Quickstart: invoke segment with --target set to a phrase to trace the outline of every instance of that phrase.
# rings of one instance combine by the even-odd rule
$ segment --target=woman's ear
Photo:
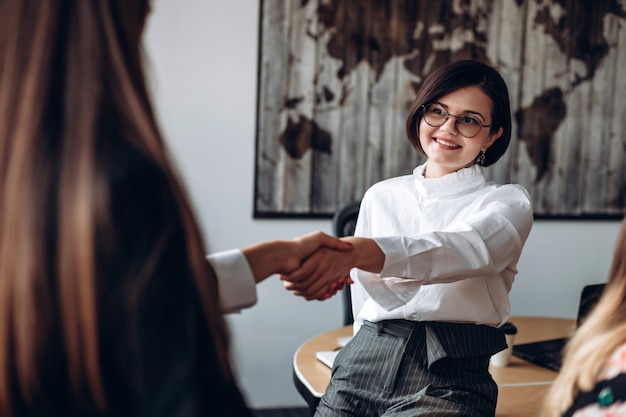
[[[492,144],[496,142],[496,140],[500,138],[502,136],[503,132],[503,128],[501,126],[496,133],[494,133],[490,134],[485,144],[485,149],[489,148]]]

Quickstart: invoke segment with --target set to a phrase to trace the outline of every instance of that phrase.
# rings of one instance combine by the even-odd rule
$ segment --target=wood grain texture
[[[467,57],[492,64],[501,72],[509,87],[513,120],[512,139],[507,153],[494,165],[484,170],[489,179],[499,183],[518,183],[529,189],[537,218],[619,218],[626,213],[626,134],[623,127],[626,118],[625,79],[619,70],[626,67],[626,17],[625,0],[587,1],[489,0],[443,1],[413,0],[261,0],[254,217],[329,217],[346,203],[360,199],[369,186],[386,178],[408,174],[425,159],[413,149],[406,138],[405,121],[411,103],[424,78],[439,65]]]

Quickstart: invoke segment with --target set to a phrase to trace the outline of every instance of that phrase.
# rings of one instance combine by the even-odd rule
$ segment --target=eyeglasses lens
[[[455,117],[455,125],[458,132],[465,137],[474,137],[479,133],[482,127],[481,121],[472,115],[462,114]],[[424,111],[423,116],[426,123],[433,127],[438,127],[443,125],[448,119],[451,116],[445,108],[438,104],[428,104],[424,106]]]

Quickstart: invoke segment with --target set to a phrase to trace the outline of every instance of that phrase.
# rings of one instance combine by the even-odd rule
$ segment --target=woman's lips
[[[449,148],[454,149],[460,148],[461,147],[453,142],[440,138],[434,138],[434,141],[441,145],[441,146]]]

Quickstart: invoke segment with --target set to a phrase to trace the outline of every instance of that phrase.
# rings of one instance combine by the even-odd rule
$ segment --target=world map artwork
[[[509,87],[513,121],[513,136],[507,153],[494,165],[484,170],[489,179],[499,183],[520,183],[531,193],[536,217],[557,218],[621,218],[626,212],[626,137],[623,126],[626,115],[626,81],[620,70],[626,63],[626,6],[619,0],[584,1],[580,0],[454,0],[433,2],[429,0],[292,0],[263,0],[261,5],[255,194],[255,217],[329,217],[343,205],[360,199],[369,185],[392,176],[408,174],[424,160],[407,142],[404,124],[412,101],[428,72],[448,62],[469,58],[483,61],[499,69]]]

